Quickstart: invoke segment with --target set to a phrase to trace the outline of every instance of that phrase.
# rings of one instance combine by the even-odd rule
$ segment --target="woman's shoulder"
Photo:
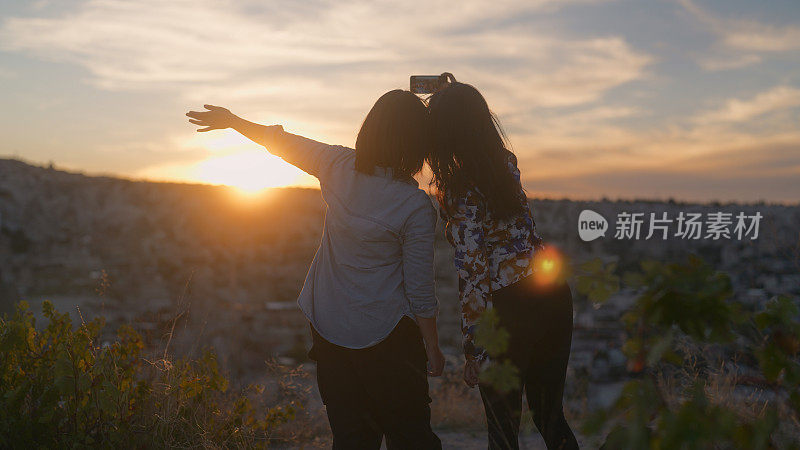
[[[437,220],[437,211],[431,198],[422,189],[418,189],[409,199],[405,206],[408,209],[406,221],[432,230],[435,228]]]
[[[486,201],[483,195],[477,187],[468,187],[461,194],[447,196],[444,200],[448,204],[444,206],[440,205],[442,212],[442,218],[447,220],[454,219],[462,219],[477,220],[482,216],[486,206]]]
[[[518,160],[515,154],[508,150],[505,151],[507,152],[506,159],[507,163],[507,167],[510,173],[518,180],[520,179],[520,172],[518,168]]]
[[[507,160],[509,165],[514,167],[515,169],[517,166],[518,161],[516,156],[514,153],[507,149],[505,149],[506,155]]]
[[[323,144],[327,146],[328,151],[326,154],[327,162],[331,169],[337,170],[341,173],[342,171],[347,172],[354,170],[355,152],[353,149],[346,146]]]

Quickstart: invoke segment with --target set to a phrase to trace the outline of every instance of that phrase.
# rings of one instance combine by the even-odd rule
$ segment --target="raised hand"
[[[199,132],[204,132],[219,129],[224,129],[232,126],[236,116],[227,109],[223,107],[206,104],[203,107],[208,110],[199,112],[195,111],[186,112],[186,116],[190,117],[189,122],[203,127],[195,130]]]

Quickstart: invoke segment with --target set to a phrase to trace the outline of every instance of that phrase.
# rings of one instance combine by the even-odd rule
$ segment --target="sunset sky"
[[[197,133],[182,114],[205,103],[226,106],[238,115],[330,143],[352,146],[361,121],[373,102],[386,90],[408,87],[408,75],[450,72],[481,90],[505,127],[517,155],[529,196],[586,198],[668,198],[699,200],[797,202],[800,198],[800,3],[796,0],[576,0],[409,2],[206,0],[3,0],[0,4],[0,109],[1,155],[81,171],[141,178],[234,184],[245,189],[310,183],[305,175],[232,132]]]

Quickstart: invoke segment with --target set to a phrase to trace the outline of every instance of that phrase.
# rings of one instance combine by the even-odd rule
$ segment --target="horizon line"
[[[54,170],[60,172],[92,178],[109,178],[133,182],[195,186],[202,186],[224,188],[238,191],[245,195],[255,196],[278,189],[295,189],[320,190],[319,186],[298,184],[290,184],[283,186],[266,187],[256,191],[249,192],[228,184],[216,184],[199,181],[137,177],[111,172],[91,172],[84,169],[76,169],[57,165],[52,161],[45,163],[39,163],[17,155],[0,155],[0,161],[14,161],[43,170]],[[800,200],[794,203],[762,199],[755,201],[726,200],[712,199],[703,201],[682,199],[674,196],[669,196],[665,198],[645,197],[626,197],[602,195],[598,197],[569,197],[565,195],[552,195],[542,194],[531,196],[526,191],[526,197],[531,200],[569,201],[576,202],[651,203],[665,203],[707,205],[755,205],[800,207]],[[430,191],[421,187],[428,195],[433,195]]]

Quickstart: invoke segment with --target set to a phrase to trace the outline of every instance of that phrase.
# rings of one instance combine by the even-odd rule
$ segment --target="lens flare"
[[[565,280],[566,276],[564,257],[556,248],[549,245],[535,252],[533,264],[534,272],[534,280],[537,284],[542,286],[554,284]]]

